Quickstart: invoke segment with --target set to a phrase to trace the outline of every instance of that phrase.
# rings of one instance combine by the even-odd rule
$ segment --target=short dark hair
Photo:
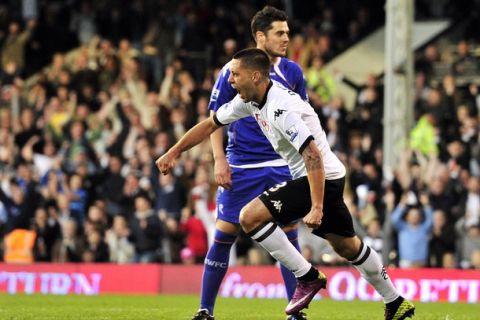
[[[261,31],[261,32],[265,33],[272,28],[271,24],[276,21],[287,21],[287,14],[283,11],[271,6],[265,6],[262,10],[258,11],[253,17],[251,21],[251,32],[254,39],[257,31]]]
[[[260,71],[263,77],[269,78],[270,66],[270,61],[268,56],[263,50],[255,48],[248,48],[237,52],[232,58],[239,60],[242,66],[252,69]]]

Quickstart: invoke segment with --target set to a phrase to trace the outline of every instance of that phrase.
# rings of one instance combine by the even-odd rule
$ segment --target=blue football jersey
[[[234,122],[228,126],[228,142],[226,150],[227,158],[228,162],[232,165],[244,165],[253,164],[280,159],[280,156],[275,152],[253,117],[247,117]],[[300,66],[294,62],[286,58],[281,58],[271,67],[270,74],[271,79],[278,81],[291,90],[299,94],[304,100],[308,100],[305,80]],[[228,81],[230,73],[228,62],[220,72],[211,94],[209,105],[209,109],[215,111],[224,104],[230,101],[236,96],[237,92]]]

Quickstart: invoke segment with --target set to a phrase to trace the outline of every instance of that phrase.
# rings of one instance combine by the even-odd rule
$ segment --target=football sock
[[[377,291],[383,298],[386,304],[392,302],[399,297],[399,294],[393,285],[377,253],[362,242],[359,253],[356,258],[350,261],[352,264],[361,274]]]
[[[308,272],[304,275],[298,278],[298,280],[303,281],[311,281],[316,280],[319,276],[319,271],[312,266]]]
[[[289,302],[292,298],[296,287],[297,281],[294,274],[287,268],[282,264],[280,264],[281,272],[285,285],[288,300]],[[286,233],[288,239],[296,249],[300,252],[300,248],[298,240],[298,229],[294,229],[287,232]]]
[[[398,308],[400,305],[404,300],[404,298],[400,296],[398,298],[393,301],[386,304],[387,308],[394,310],[398,309]]]
[[[259,226],[247,234],[255,240],[273,256],[278,261],[287,268],[292,271],[297,278],[306,274],[310,270],[311,265],[292,244],[284,233],[275,223],[269,222]]]
[[[202,281],[200,309],[207,309],[212,316],[217,294],[222,281],[228,269],[230,250],[237,236],[235,235],[228,234],[216,229],[214,241],[207,254],[205,261]]]

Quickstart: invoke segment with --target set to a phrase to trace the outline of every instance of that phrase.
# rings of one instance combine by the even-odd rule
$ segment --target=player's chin
[[[277,50],[276,55],[279,57],[285,57],[287,54],[287,49],[286,47],[284,48],[279,48],[281,49]]]

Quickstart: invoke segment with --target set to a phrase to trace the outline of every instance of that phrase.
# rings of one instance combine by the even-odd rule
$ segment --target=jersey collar
[[[257,106],[258,109],[262,109],[266,102],[269,91],[273,84],[274,83],[270,80],[265,93],[263,98],[261,102]]]

